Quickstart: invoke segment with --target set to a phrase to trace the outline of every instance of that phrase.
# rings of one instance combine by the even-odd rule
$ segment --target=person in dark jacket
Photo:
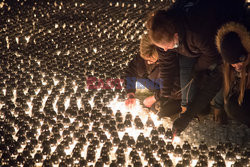
[[[146,98],[143,102],[144,106],[149,108],[157,102],[155,101],[159,101],[160,99],[159,95],[161,90],[161,82],[160,78],[159,67],[157,47],[153,45],[148,35],[149,34],[143,34],[140,43],[140,55],[136,55],[134,59],[129,63],[126,73],[126,80],[125,78],[126,83],[127,99],[125,102],[126,106],[133,107],[135,103],[135,95],[136,89],[144,89],[146,88],[155,93],[154,95]],[[180,110],[180,96],[176,92],[180,89],[179,82],[179,77],[178,68],[173,76],[172,81],[173,87],[173,91],[171,92],[172,98],[162,106],[158,115],[161,117],[170,116]],[[161,54],[174,54],[176,58],[176,53],[169,53],[165,52]],[[175,62],[178,66],[178,60]]]
[[[182,91],[182,95],[191,97],[186,104],[187,111],[180,116],[173,124],[173,130],[179,132],[183,131],[192,119],[198,114],[204,112],[209,105],[212,99],[221,88],[222,78],[222,74],[220,70],[220,66],[222,63],[221,58],[217,50],[214,42],[217,29],[225,22],[229,20],[236,20],[242,16],[245,10],[244,0],[229,0],[225,1],[205,0],[179,0],[176,4],[166,10],[160,10],[154,13],[148,20],[147,25],[150,37],[154,44],[165,51],[172,50],[184,56],[184,60],[180,62],[180,78],[182,90],[187,92]],[[163,88],[162,89],[161,96],[169,98],[172,87],[167,83],[171,82],[172,72],[174,71],[172,59],[167,57],[162,63],[160,70]],[[191,83],[192,89],[190,87],[189,87]],[[185,89],[187,85],[188,90]]]
[[[220,122],[222,118],[220,117],[225,114],[229,117],[245,124],[250,128],[250,35],[249,26],[248,28],[242,23],[233,22],[229,22],[221,27],[218,31],[216,38],[216,44],[219,51],[224,61],[223,69],[224,77],[224,86],[214,99],[214,111],[216,121]]]

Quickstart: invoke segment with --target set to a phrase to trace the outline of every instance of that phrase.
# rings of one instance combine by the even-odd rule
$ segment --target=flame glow
[[[181,138],[179,136],[175,136],[173,139],[173,144],[180,144],[181,142]]]
[[[26,43],[29,43],[30,37],[31,36],[25,36]]]

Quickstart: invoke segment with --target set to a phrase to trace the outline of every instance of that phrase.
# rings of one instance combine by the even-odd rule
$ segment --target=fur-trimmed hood
[[[230,22],[225,24],[218,30],[216,37],[216,45],[219,52],[220,54],[221,52],[221,42],[226,34],[233,32],[237,33],[241,40],[243,47],[245,48],[248,53],[250,53],[250,32],[248,32],[246,27],[243,25],[239,23],[234,22]]]

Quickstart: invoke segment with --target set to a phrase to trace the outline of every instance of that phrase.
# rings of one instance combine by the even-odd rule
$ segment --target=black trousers
[[[231,95],[229,99],[228,98],[228,102],[224,105],[225,111],[229,117],[238,121],[242,123],[248,125],[246,126],[250,127],[250,89],[246,90],[244,94],[244,98],[242,103],[240,106],[238,103],[238,96],[237,94]]]
[[[203,115],[207,110],[208,106],[210,106],[210,102],[215,96],[222,86],[222,79],[223,81],[222,73],[220,67],[218,67],[212,71],[207,70],[202,72],[195,77],[196,78],[194,82],[196,82],[195,84],[197,85],[197,89],[193,98],[193,100],[191,104],[187,106],[187,110],[188,114],[195,116],[196,115]]]

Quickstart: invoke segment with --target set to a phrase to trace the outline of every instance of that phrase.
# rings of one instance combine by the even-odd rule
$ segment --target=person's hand
[[[214,111],[214,121],[219,124],[227,124],[227,117],[226,113],[222,110],[215,108]]]
[[[194,117],[190,114],[189,115],[187,110],[185,113],[179,115],[181,116],[175,120],[173,124],[172,130],[175,135],[179,135],[181,132],[185,130],[188,125]]]
[[[144,106],[150,108],[156,101],[155,97],[154,96],[150,96],[146,98],[146,100],[145,98],[143,102]]]
[[[132,108],[134,107],[136,103],[135,94],[133,93],[128,93],[127,96],[127,100],[125,102],[125,106],[131,109]]]

